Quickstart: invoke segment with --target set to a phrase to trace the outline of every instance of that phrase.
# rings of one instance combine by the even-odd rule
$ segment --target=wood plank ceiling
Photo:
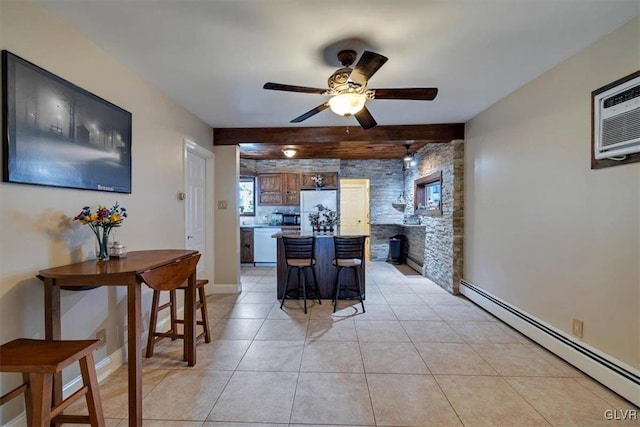
[[[406,152],[406,145],[410,143],[410,151],[414,151],[429,143],[445,143],[454,140],[464,139],[464,123],[447,124],[409,125],[377,126],[366,131],[359,127],[303,127],[251,128],[214,128],[214,145],[239,145],[241,158],[264,160],[285,158],[282,149],[293,148],[297,149],[296,159],[331,158],[348,159],[400,159]]]

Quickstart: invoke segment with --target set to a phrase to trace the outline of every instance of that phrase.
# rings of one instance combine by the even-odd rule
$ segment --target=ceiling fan
[[[350,67],[355,60],[357,55],[355,51],[350,49],[340,50],[337,56],[343,67],[334,72],[328,79],[328,89],[324,89],[267,82],[263,87],[265,89],[294,92],[317,94],[331,97],[328,101],[293,119],[290,123],[299,123],[328,108],[338,115],[355,117],[364,130],[375,127],[377,123],[365,105],[366,100],[379,99],[432,100],[436,97],[438,92],[438,88],[406,88],[384,89],[367,89],[368,80],[387,62],[388,58],[375,52],[364,51],[354,68]]]

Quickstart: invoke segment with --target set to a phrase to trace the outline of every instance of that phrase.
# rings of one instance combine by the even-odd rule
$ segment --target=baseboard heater
[[[577,341],[564,332],[536,318],[465,280],[461,280],[460,292],[472,301],[542,346],[614,391],[636,405],[640,407],[640,373],[635,369],[581,342]]]

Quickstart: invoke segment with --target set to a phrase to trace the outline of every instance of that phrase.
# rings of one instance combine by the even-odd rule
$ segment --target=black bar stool
[[[285,257],[287,269],[287,277],[280,308],[282,309],[284,304],[285,299],[295,299],[287,295],[289,289],[290,277],[292,271],[296,269],[298,273],[298,289],[301,290],[304,302],[304,313],[307,314],[307,296],[305,278],[305,269],[311,269],[316,295],[318,299],[318,303],[321,304],[319,289],[315,271],[315,265],[316,261],[314,257],[315,237],[290,237],[282,236],[284,247]],[[299,292],[297,298],[299,298]]]
[[[343,290],[357,292],[357,296],[362,306],[363,314],[365,311],[360,274],[361,268],[364,261],[364,252],[365,236],[351,237],[341,237],[333,236],[334,241],[335,257],[332,263],[337,269],[335,285],[335,295],[333,301],[333,313],[337,308],[337,302],[339,298],[341,285],[340,284],[340,274],[343,269],[352,269],[355,275],[357,285],[357,289],[345,289]],[[352,297],[342,299],[353,299]]]

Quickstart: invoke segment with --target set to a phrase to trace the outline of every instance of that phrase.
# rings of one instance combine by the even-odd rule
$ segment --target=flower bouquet
[[[78,221],[84,225],[88,225],[94,233],[97,239],[97,245],[96,258],[99,260],[105,260],[109,258],[108,245],[109,234],[113,228],[120,227],[127,215],[126,209],[122,207],[116,202],[114,206],[109,208],[103,205],[99,205],[94,213],[89,206],[85,206],[80,213],[73,218],[74,221]]]
[[[328,208],[321,204],[315,205],[318,210],[317,212],[313,212],[309,213],[308,217],[311,225],[315,231],[320,231],[322,227],[323,231],[333,231],[334,227],[338,221],[338,214],[334,211]]]
[[[318,174],[312,177],[311,178],[314,183],[316,188],[318,189],[321,188],[325,186],[325,180],[323,176]]]

